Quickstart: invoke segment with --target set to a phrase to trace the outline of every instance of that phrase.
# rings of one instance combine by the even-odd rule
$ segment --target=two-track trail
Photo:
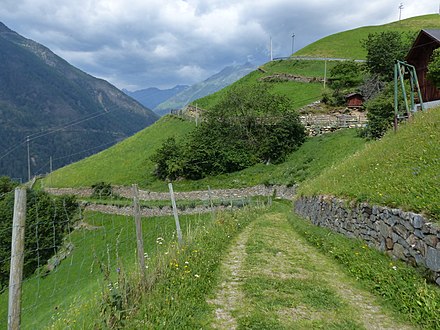
[[[285,214],[273,211],[262,214],[239,235],[228,251],[222,263],[220,284],[216,291],[215,297],[207,301],[213,306],[215,313],[213,328],[220,329],[412,329],[413,327],[403,323],[385,311],[371,294],[359,288],[351,278],[347,277],[338,264],[309,245],[294,230],[289,224]]]

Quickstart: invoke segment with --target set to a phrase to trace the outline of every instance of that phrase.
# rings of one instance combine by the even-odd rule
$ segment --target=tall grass
[[[78,328],[91,328],[96,322],[101,326],[105,325],[98,320],[103,319],[102,310],[103,292],[108,292],[111,284],[116,282],[121,271],[127,274],[136,274],[138,270],[136,260],[136,240],[135,227],[132,217],[109,215],[91,212],[87,212],[84,216],[83,226],[79,229],[73,231],[66,239],[66,243],[71,243],[74,247],[72,253],[60,263],[54,271],[45,276],[36,276],[26,281],[23,286],[22,307],[22,329],[39,329],[53,326],[62,329],[67,327]],[[145,251],[150,259],[165,252],[168,245],[175,241],[175,226],[173,217],[155,217],[142,220]],[[211,216],[181,216],[181,227],[185,234],[190,228],[203,227],[207,222],[211,222]],[[7,291],[0,296],[0,327],[6,328],[7,320]]]

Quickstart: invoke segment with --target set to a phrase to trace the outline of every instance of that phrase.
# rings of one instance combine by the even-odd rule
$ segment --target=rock
[[[377,230],[379,231],[382,236],[383,237],[385,238],[390,236],[392,231],[390,227],[382,221],[380,221],[377,226],[378,226]]]
[[[404,260],[406,260],[405,251],[405,250],[402,245],[398,244],[400,243],[395,243],[393,249],[393,255],[399,259]]]
[[[412,226],[416,229],[421,229],[425,222],[423,216],[422,216],[418,214],[412,214],[414,215],[410,218],[410,222]]]
[[[439,242],[439,239],[434,235],[428,235],[423,239],[426,244],[430,246],[435,248]]]
[[[436,272],[439,272],[440,270],[440,250],[435,249],[431,247],[428,247],[427,251],[426,262],[426,266],[430,269]]]
[[[407,229],[402,225],[400,224],[398,224],[392,227],[393,231],[397,233],[400,236],[405,239],[408,238],[409,234]]]
[[[386,246],[388,250],[392,250],[394,245],[394,243],[392,239],[388,237],[386,239]]]

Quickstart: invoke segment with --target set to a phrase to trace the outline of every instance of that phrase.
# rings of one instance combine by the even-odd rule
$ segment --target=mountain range
[[[76,68],[41,44],[26,38],[11,30],[0,21],[0,175],[6,175],[24,180],[28,180],[28,168],[32,175],[48,172],[52,168],[58,168],[102,150],[148,126],[159,118],[156,114],[106,81],[92,76]]]
[[[170,89],[161,90],[156,88],[150,88],[132,92],[124,90],[124,92],[146,106],[152,109],[159,115],[163,115],[168,113],[174,109],[180,109],[195,100],[214,93],[235,82],[246,75],[255,70],[257,66],[249,62],[245,62],[247,63],[228,66],[212,76],[201,82],[190,86],[180,85]]]
[[[142,104],[147,107],[154,110],[157,106],[166,101],[180,92],[184,91],[191,87],[188,85],[176,85],[175,87],[168,89],[161,89],[154,87],[152,87],[145,89],[138,90],[133,92],[123,89],[122,91]]]

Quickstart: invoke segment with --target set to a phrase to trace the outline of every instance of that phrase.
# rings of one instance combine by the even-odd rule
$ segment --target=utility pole
[[[30,139],[29,141],[29,137],[28,135],[26,140],[27,144],[27,154],[28,170],[28,181],[32,180],[31,179],[31,175],[30,162],[30,150],[29,145]]]
[[[273,61],[273,51],[272,42],[272,38],[270,35],[270,61]]]
[[[50,172],[48,173],[52,173],[53,169],[52,158],[52,156],[50,156]]]
[[[399,22],[401,19],[401,15],[402,11],[404,8],[403,2],[402,4],[401,2],[398,8],[399,8]]]
[[[293,32],[292,37],[292,46],[291,53],[293,56],[294,50],[294,41],[295,35]]]

